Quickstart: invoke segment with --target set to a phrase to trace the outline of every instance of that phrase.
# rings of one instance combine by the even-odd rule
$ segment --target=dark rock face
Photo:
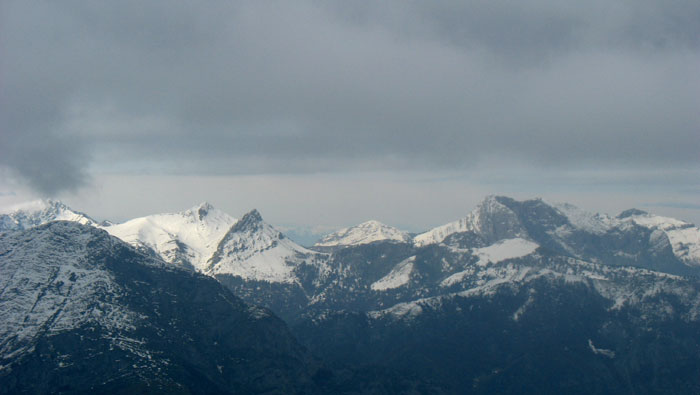
[[[312,380],[315,364],[292,336],[284,323],[266,310],[248,306],[213,279],[188,271],[173,268],[162,262],[146,257],[103,231],[73,223],[55,222],[28,231],[4,235],[0,240],[2,275],[20,276],[24,267],[14,265],[14,257],[35,268],[34,277],[44,270],[75,270],[68,279],[99,270],[107,274],[108,287],[94,291],[95,306],[87,306],[100,318],[69,321],[70,325],[56,328],[60,320],[47,319],[35,335],[23,343],[26,351],[19,353],[5,352],[0,360],[0,387],[6,393],[26,392],[33,393],[61,392],[66,393],[100,392],[141,393],[294,393],[316,392],[317,388]],[[36,304],[47,303],[48,315],[60,318],[63,306],[86,291],[73,287],[70,292],[56,292],[56,305],[40,300],[55,294],[38,292]],[[128,324],[107,329],[105,315],[118,313],[130,318]],[[0,301],[4,311],[13,311],[4,320],[21,320],[26,312],[7,309],[14,301],[5,294]],[[32,289],[20,290],[13,284],[15,295],[35,295]],[[80,261],[79,270],[62,261],[71,259]],[[111,301],[111,310],[106,310],[99,301],[105,298]],[[30,242],[44,237],[43,247]],[[113,295],[99,295],[112,290]]]
[[[262,227],[262,222],[263,220],[261,215],[255,208],[253,210],[247,213],[232,227],[230,231],[231,233],[242,232],[252,232]],[[224,241],[226,238],[224,236]]]
[[[254,305],[264,306],[273,311],[287,322],[292,322],[301,312],[305,310],[308,304],[308,296],[300,285],[296,284],[280,283],[274,283],[263,281],[258,281],[244,280],[239,277],[226,274],[220,274],[215,277],[222,285],[226,287],[239,297]]]

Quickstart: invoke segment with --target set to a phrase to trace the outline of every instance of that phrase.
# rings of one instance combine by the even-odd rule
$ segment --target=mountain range
[[[264,309],[248,306],[211,278],[188,271],[142,254],[121,241],[94,227],[71,222],[59,221],[7,234],[0,238],[0,290],[0,310],[3,318],[0,324],[0,386],[4,393],[161,393],[306,392],[308,386],[312,389],[310,356],[291,335],[283,322]]]
[[[329,234],[310,247],[302,247],[263,220],[256,209],[236,219],[205,203],[179,213],[153,215],[116,224],[97,222],[57,201],[34,202],[0,217],[0,261],[3,281],[0,305],[4,317],[11,317],[1,329],[0,379],[20,390],[40,391],[65,385],[58,373],[39,381],[30,368],[58,346],[55,339],[85,339],[86,328],[100,328],[91,350],[119,350],[124,369],[103,375],[128,377],[114,384],[166,389],[187,388],[192,393],[198,379],[220,392],[261,389],[245,379],[252,372],[236,367],[242,374],[222,380],[220,363],[207,360],[240,351],[240,338],[274,332],[285,345],[272,347],[260,340],[251,341],[261,369],[278,369],[280,381],[264,379],[268,387],[287,391],[468,393],[499,392],[691,393],[700,391],[700,380],[694,367],[700,360],[700,230],[693,224],[632,209],[615,216],[589,213],[568,204],[552,204],[539,199],[520,201],[501,196],[489,196],[463,218],[414,236],[373,220]],[[151,334],[167,333],[172,345],[186,338],[197,344],[209,325],[223,331],[229,323],[207,309],[253,324],[271,325],[230,341],[229,347],[202,348],[190,362],[191,347],[181,355],[170,355]],[[54,370],[61,371],[60,363],[76,366],[92,358],[115,358],[111,353],[97,354],[80,349],[77,354],[62,351],[52,358]],[[139,357],[151,360],[155,382],[138,375]],[[71,389],[103,388],[82,376]],[[121,338],[144,347],[129,351],[114,345]],[[288,364],[273,367],[268,359],[278,350]],[[167,319],[161,317],[165,295],[171,296]],[[171,370],[164,369],[163,361],[178,361]],[[230,307],[215,307],[227,299]],[[90,299],[101,301],[88,309]],[[165,322],[182,322],[183,328]]]

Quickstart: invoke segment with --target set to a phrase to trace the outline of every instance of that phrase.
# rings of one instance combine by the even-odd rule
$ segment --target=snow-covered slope
[[[69,222],[52,222],[39,229],[9,233],[0,239],[0,311],[0,356],[5,359],[13,358],[33,350],[35,338],[77,328],[87,323],[97,324],[107,332],[132,328],[139,315],[125,308],[119,300],[125,291],[118,285],[110,272],[89,257],[91,249],[111,250],[112,243],[119,242],[95,228],[78,226]]]
[[[208,261],[203,273],[213,276],[227,274],[240,277],[245,280],[262,281],[277,283],[295,283],[299,281],[294,273],[295,267],[304,262],[313,262],[315,257],[321,254],[300,246],[284,236],[281,232],[263,221],[262,217],[257,210],[253,210],[244,216],[226,232],[218,245],[214,254]]]
[[[77,222],[82,224],[91,225],[97,225],[95,221],[85,214],[73,210],[61,202],[49,199],[37,200],[12,206],[5,209],[6,213],[0,214],[0,232],[5,231],[23,230],[53,221],[61,220]]]
[[[196,269],[201,271],[215,251],[220,241],[236,220],[206,202],[179,213],[159,214],[138,218],[120,224],[103,227],[106,231],[128,243],[137,246],[144,246],[154,250],[167,262],[181,264],[190,264]]]
[[[402,242],[409,242],[411,239],[408,234],[395,228],[374,220],[371,220],[355,226],[343,229],[327,235],[314,245],[320,247],[326,247],[345,246],[366,244],[378,241],[388,240]]]

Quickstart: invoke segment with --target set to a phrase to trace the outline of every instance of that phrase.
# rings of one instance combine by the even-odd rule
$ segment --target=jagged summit
[[[325,236],[321,240],[314,245],[318,247],[327,247],[344,246],[366,244],[378,241],[388,240],[400,242],[410,242],[412,238],[405,232],[404,232],[375,220],[371,220],[352,227],[345,228]]]
[[[96,225],[97,223],[87,215],[81,212],[72,209],[60,201],[51,199],[40,199],[8,207],[5,214],[0,214],[0,231],[9,231],[26,229],[44,224],[52,221],[63,220],[77,222],[88,225]]]
[[[250,218],[251,221],[263,221],[263,219],[260,213],[257,209],[252,209],[252,210],[245,214],[243,218]]]
[[[198,207],[201,209],[209,210],[214,208],[214,207],[211,203],[207,201],[204,201],[200,203]]]
[[[204,273],[211,275],[230,275],[239,277],[246,280],[263,281],[274,283],[294,283],[299,282],[294,272],[295,267],[318,254],[295,243],[274,227],[263,221],[260,213],[256,210],[252,210],[241,218],[237,223],[233,225],[220,241],[213,255],[208,261]]]
[[[417,235],[414,239],[415,244],[420,246],[442,242],[449,236],[455,233],[472,232],[488,239],[487,241],[492,242],[507,238],[526,237],[515,212],[510,206],[517,201],[503,196],[490,195],[478,204],[465,218],[440,226],[421,234]]]
[[[199,204],[192,207],[186,210],[176,213],[165,213],[159,215],[175,215],[179,214],[183,216],[188,216],[194,218],[199,221],[204,221],[206,217],[211,214],[215,215],[221,213],[221,211],[215,208],[210,202],[204,201]]]
[[[603,259],[621,264],[635,264],[634,259],[623,260],[624,256],[633,257],[651,247],[655,254],[663,253],[666,247],[687,266],[700,266],[700,231],[697,226],[671,218],[653,215],[637,209],[626,210],[616,217],[588,212],[570,204],[547,202],[540,198],[520,201],[506,196],[488,195],[462,219],[440,226],[411,238],[404,232],[374,220],[340,230],[324,237],[314,246],[332,249],[381,241],[413,242],[416,247],[442,243],[461,248],[481,248],[503,240],[520,239],[533,241],[541,245],[578,258]],[[236,248],[235,260],[246,260],[256,254],[265,253],[271,261],[270,251],[287,238],[280,231],[265,223],[259,211],[254,209],[237,221],[208,202],[203,202],[179,213],[159,214],[133,219],[121,224],[97,223],[86,215],[71,209],[60,201],[46,199],[26,203],[9,208],[9,213],[0,215],[0,232],[24,229],[57,220],[67,220],[99,227],[133,245],[151,250],[166,261],[204,271],[217,267],[222,270],[226,265],[212,264],[215,253],[224,242],[235,240]],[[629,237],[639,241],[638,245],[626,244],[615,247],[619,254],[609,257],[597,254],[605,244],[601,238],[618,237],[633,231],[639,233]],[[308,254],[308,250],[292,242],[286,242],[287,251],[275,259],[282,260],[297,253]],[[590,240],[599,240],[600,245],[592,246]],[[648,264],[659,262],[657,258],[650,258]],[[648,241],[652,247],[641,245]]]
[[[264,223],[263,219],[261,215],[257,209],[254,209],[244,215],[229,231],[229,233],[234,232],[238,232],[253,231],[258,230],[262,228]]]
[[[210,211],[215,210],[214,206],[208,202],[204,201],[198,205],[186,211],[185,213],[189,213],[196,214],[196,215],[199,220],[203,220],[209,213]]]
[[[605,233],[615,225],[615,221],[606,215],[590,213],[575,206],[567,203],[549,203],[541,198],[537,198],[520,201],[506,196],[489,195],[476,206],[465,218],[440,226],[418,235],[413,239],[418,246],[442,242],[452,234],[468,232],[478,236],[488,244],[506,239],[519,238],[529,239],[539,232],[552,232],[556,229],[570,228],[582,230],[599,235]]]

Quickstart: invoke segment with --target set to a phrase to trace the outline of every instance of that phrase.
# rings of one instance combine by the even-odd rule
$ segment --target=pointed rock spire
[[[247,213],[237,222],[233,226],[228,232],[231,233],[256,230],[262,227],[263,220],[261,215],[256,208]]]

